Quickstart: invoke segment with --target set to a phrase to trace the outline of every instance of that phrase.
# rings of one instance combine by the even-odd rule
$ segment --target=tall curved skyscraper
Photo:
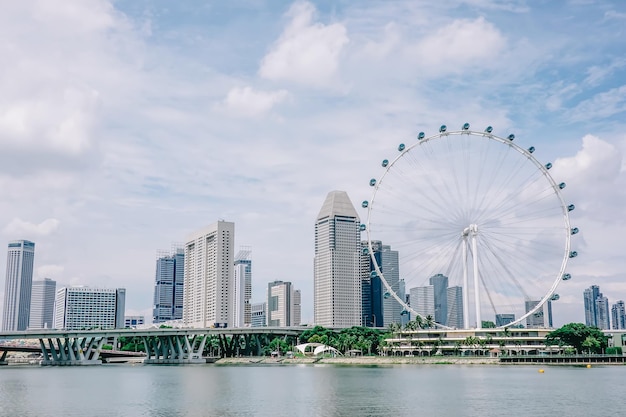
[[[346,192],[342,191],[332,191],[327,196],[318,215],[315,225],[314,291],[314,321],[316,325],[332,327],[341,327],[360,326],[362,317],[361,294],[360,259],[361,248],[360,243],[360,219]]]
[[[2,331],[17,331],[26,330],[29,324],[34,258],[35,243],[25,240],[10,241],[8,247],[6,276],[4,298],[4,306],[2,326]]]

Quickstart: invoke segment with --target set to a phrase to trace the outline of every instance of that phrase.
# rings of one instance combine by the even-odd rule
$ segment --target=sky
[[[253,266],[253,302],[263,301],[268,281],[289,280],[302,291],[303,322],[313,322],[314,221],[328,191],[345,190],[356,206],[371,195],[368,180],[379,173],[379,163],[402,142],[411,142],[420,130],[434,135],[441,123],[451,127],[492,125],[496,134],[516,133],[516,143],[537,147],[536,158],[554,164],[552,175],[568,184],[563,197],[577,205],[570,221],[582,231],[571,242],[580,255],[567,268],[574,278],[558,287],[561,299],[553,305],[555,325],[584,320],[582,292],[595,283],[612,303],[626,297],[626,258],[621,240],[626,233],[626,162],[626,4],[618,0],[523,1],[487,0],[405,1],[202,1],[130,0],[3,1],[0,22],[0,240],[30,239],[36,243],[34,279],[49,277],[62,284],[127,288],[126,313],[151,316],[156,253],[219,219],[236,222],[236,247],[251,246]]]

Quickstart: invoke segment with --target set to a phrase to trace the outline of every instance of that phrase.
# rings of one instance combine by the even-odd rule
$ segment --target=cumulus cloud
[[[36,270],[36,276],[39,279],[48,278],[57,279],[61,278],[61,274],[65,271],[65,267],[61,265],[50,264],[39,266]]]
[[[420,40],[412,49],[413,58],[419,60],[424,69],[437,72],[439,74],[458,73],[478,64],[487,65],[488,59],[494,59],[504,48],[506,44],[506,39],[494,25],[487,21],[482,16],[474,20],[461,19],[455,20],[449,24],[440,28],[431,35]]]
[[[340,56],[344,47],[349,41],[345,26],[339,23],[334,23],[326,25],[315,21],[316,9],[310,2],[298,1],[292,5],[287,14],[291,20],[279,38],[268,53],[262,60],[259,72],[261,77],[273,80],[283,80],[316,86],[328,84],[338,69]]]
[[[244,116],[257,116],[268,112],[276,105],[284,101],[289,95],[286,90],[270,91],[261,91],[248,87],[236,87],[231,89],[228,93],[224,101],[224,106],[235,113]]]
[[[60,224],[59,220],[52,218],[47,219],[38,224],[26,221],[19,218],[14,218],[10,223],[5,226],[4,233],[16,239],[26,238],[29,236],[46,236],[55,232]]]

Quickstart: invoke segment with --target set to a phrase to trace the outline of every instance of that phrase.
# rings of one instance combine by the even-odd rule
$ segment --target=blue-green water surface
[[[485,366],[415,365],[372,367],[318,365],[224,366],[207,365],[173,366],[126,365],[105,365],[90,367],[43,367],[7,366],[0,368],[0,416],[111,416],[191,417],[200,416],[509,416],[626,416],[626,366],[570,367],[543,367],[545,373],[539,373],[539,366]]]

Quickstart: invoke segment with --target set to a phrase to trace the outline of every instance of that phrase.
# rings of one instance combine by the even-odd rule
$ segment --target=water
[[[537,366],[484,366],[418,365],[367,367],[320,365],[218,366],[212,365],[180,366],[106,365],[94,367],[36,367],[12,366],[0,368],[0,416],[82,416],[148,416],[152,417],[239,416],[362,416],[576,416],[623,415],[626,402],[626,368],[622,366],[592,367],[543,367],[545,373],[539,373]]]

